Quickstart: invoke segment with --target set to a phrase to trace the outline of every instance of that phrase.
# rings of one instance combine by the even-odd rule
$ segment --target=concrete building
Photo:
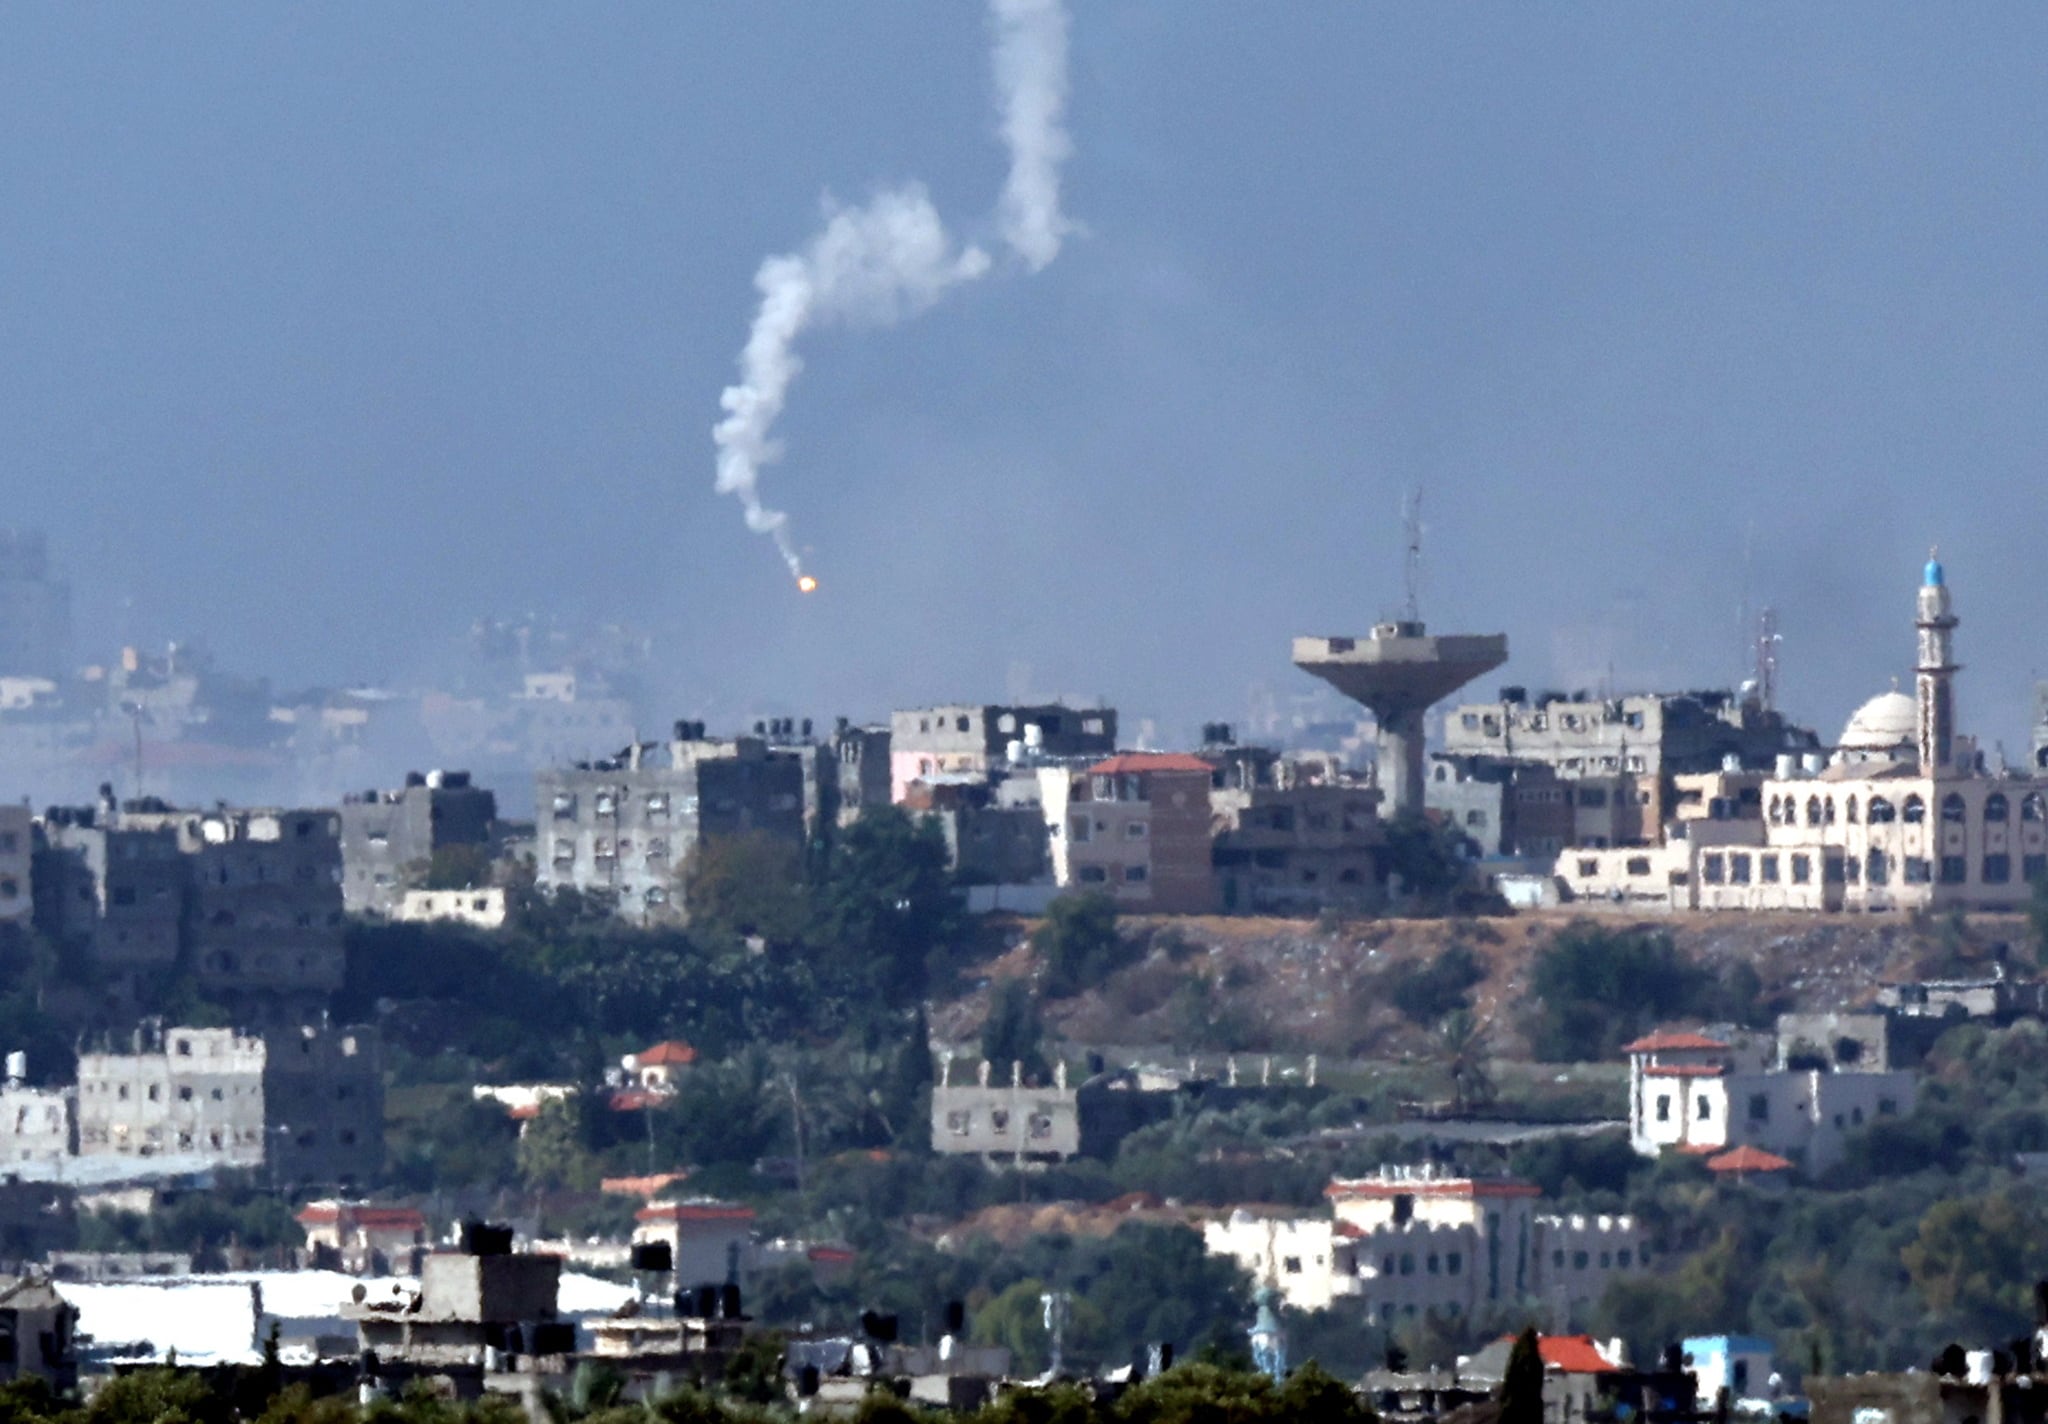
[[[347,1185],[372,1179],[381,1167],[383,1142],[381,1057],[374,1029],[283,1028],[260,1037],[226,1029],[148,1027],[140,1030],[128,1051],[89,1051],[79,1055],[78,1110],[79,1155],[86,1157],[175,1155],[204,1158],[219,1166],[257,1170],[278,1185]]]
[[[1240,759],[1224,763],[1217,776],[1224,784],[1210,793],[1214,824],[1210,859],[1223,910],[1291,914],[1333,906],[1362,908],[1380,902],[1386,885],[1385,828],[1379,816],[1380,791],[1364,781],[1340,776],[1328,763],[1275,758],[1269,762]]]
[[[35,531],[0,530],[0,674],[56,679],[69,672],[70,586],[51,577],[45,535]]]
[[[562,1258],[550,1255],[511,1254],[509,1229],[470,1228],[464,1251],[437,1251],[424,1258],[417,1291],[386,1296],[381,1293],[342,1307],[343,1317],[357,1325],[359,1350],[373,1354],[380,1373],[396,1376],[456,1370],[473,1379],[499,1364],[526,1372],[538,1356],[562,1370],[576,1347],[576,1324],[558,1311]]]
[[[1845,1135],[1870,1122],[1911,1113],[1917,1100],[1915,1075],[1890,1068],[1882,1015],[1787,1016],[1774,1038],[1662,1031],[1625,1045],[1630,1065],[1629,1102],[1631,1145],[1649,1157],[1670,1151],[1709,1155],[1746,1147],[1781,1156],[1817,1174],[1839,1159]]]
[[[460,846],[486,858],[496,826],[496,799],[491,791],[474,785],[467,771],[409,773],[402,788],[389,791],[368,791],[346,797],[339,811],[345,907],[352,913],[394,915],[406,890],[423,888],[436,852]]]
[[[638,922],[679,919],[684,915],[682,870],[699,842],[751,834],[802,844],[806,835],[804,758],[774,751],[763,737],[709,740],[701,723],[681,722],[668,744],[636,744],[621,758],[541,771],[537,776],[537,884],[544,892],[567,889],[613,895],[620,916]]]
[[[1611,844],[1617,831],[1612,818],[1625,808],[1634,788],[1618,776],[1590,778],[1584,786],[1567,783],[1547,764],[1491,756],[1436,753],[1429,758],[1424,794],[1425,807],[1441,815],[1477,845],[1484,857],[1554,859],[1565,847],[1581,843],[1582,834],[1597,837],[1600,844]],[[1604,813],[1610,818],[1606,824],[1587,825]],[[1599,796],[1585,794],[1597,788]]]
[[[400,899],[392,917],[401,922],[431,922],[461,924],[484,930],[495,930],[505,926],[509,915],[508,892],[502,887],[484,887],[464,890],[406,890]]]
[[[1333,1207],[1330,1217],[1301,1217],[1244,1208],[1204,1229],[1209,1252],[1232,1257],[1297,1309],[1320,1309],[1347,1303],[1385,1327],[1431,1312],[1455,1318],[1505,1304],[1543,1303],[1562,1316],[1596,1302],[1616,1277],[1642,1271],[1648,1264],[1644,1232],[1630,1216],[1544,1214],[1535,1207],[1541,1192],[1529,1183],[1441,1175],[1431,1168],[1390,1168],[1371,1178],[1334,1180],[1326,1190]]]
[[[1986,770],[1972,740],[1955,731],[1952,638],[1957,622],[1943,567],[1930,559],[1917,597],[1916,697],[1884,692],[1856,710],[1830,754],[1783,755],[1751,784],[1737,771],[1724,772],[1714,799],[1728,814],[1671,823],[1662,846],[1637,854],[1565,852],[1556,871],[1569,897],[1592,902],[1663,899],[1681,908],[1736,910],[1888,911],[1955,908],[2009,912],[2024,903],[2032,880],[2048,875],[2048,779]]]
[[[1079,1094],[1067,1085],[1064,1064],[1058,1066],[1055,1082],[1049,1086],[1026,1085],[1019,1065],[1011,1065],[1007,1082],[992,1082],[992,1064],[980,1062],[975,1083],[955,1085],[949,1059],[932,1091],[932,1146],[935,1154],[980,1156],[992,1165],[1042,1164],[1066,1160],[1081,1153]]]
[[[1041,808],[1048,831],[1055,884],[1111,894],[1126,910],[1200,914],[1214,909],[1217,896],[1211,858],[1211,785],[1216,769],[1203,758],[1177,753],[1124,753],[1076,771],[1050,766],[1039,771]]]
[[[1672,805],[1672,777],[1732,768],[1769,771],[1783,755],[1799,756],[1819,749],[1818,739],[1757,700],[1719,690],[1603,698],[1545,691],[1532,698],[1520,687],[1508,687],[1497,703],[1460,704],[1446,714],[1445,757],[1542,765],[1568,783],[1575,812],[1569,844],[1577,846],[1630,846],[1656,843]]]
[[[983,780],[960,780],[951,776],[935,782],[914,781],[906,789],[901,805],[915,816],[930,817],[944,834],[957,884],[1019,886],[1051,881],[1050,835],[1043,811],[1034,797],[1029,805],[1001,805],[999,785]],[[1028,778],[1018,778],[1036,788],[1036,782]]]
[[[33,868],[34,832],[32,812],[25,806],[0,805],[0,925],[29,923],[33,917]]]
[[[38,1377],[59,1394],[69,1394],[78,1384],[78,1361],[76,1353],[78,1310],[63,1298],[48,1279],[31,1276],[0,1277],[0,1383]]]
[[[307,1254],[315,1269],[336,1269],[355,1275],[417,1274],[428,1249],[426,1217],[418,1209],[331,1198],[307,1203],[295,1216],[305,1233]]]
[[[993,770],[1029,756],[1048,758],[1106,757],[1117,749],[1117,712],[1110,708],[1082,709],[1055,704],[1034,706],[951,705],[894,712],[888,753],[891,769],[891,799],[901,803],[910,784],[952,774],[985,780]]]
[[[171,967],[179,960],[189,871],[174,832],[162,827],[124,828],[105,799],[100,807],[50,809],[34,826],[32,880],[35,924],[47,936],[86,954],[110,978]]]
[[[75,1111],[75,1089],[36,1087],[26,1083],[26,1056],[17,1051],[7,1054],[5,1079],[0,1084],[0,1163],[55,1163],[76,1154]]]
[[[659,1243],[667,1245],[676,1283],[681,1289],[742,1282],[751,1261],[751,1242],[755,1213],[751,1207],[704,1198],[651,1202],[637,1211],[632,1241],[637,1246]]]

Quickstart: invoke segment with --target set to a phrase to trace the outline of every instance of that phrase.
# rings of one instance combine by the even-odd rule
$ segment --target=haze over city
[[[1728,684],[1745,671],[1744,605],[1779,610],[1784,703],[1826,729],[1910,664],[1896,624],[1927,545],[1940,543],[1963,611],[1967,725],[2017,746],[2033,671],[2025,510],[2044,454],[2039,10],[2013,4],[1954,17],[1896,6],[1678,13],[1618,5],[1519,11],[1092,6],[1072,21],[1066,210],[1081,228],[1043,273],[970,285],[915,321],[881,331],[817,330],[782,429],[790,454],[763,479],[825,586],[809,600],[712,487],[711,427],[754,306],[756,265],[807,240],[824,194],[857,203],[883,184],[919,179],[963,238],[986,243],[1005,164],[990,97],[987,21],[974,6],[623,7],[601,28],[570,14],[471,7],[129,12],[18,8],[0,57],[0,326],[13,352],[0,400],[15,525],[43,528],[75,589],[80,657],[126,642],[201,637],[235,668],[298,683],[422,681],[472,618],[529,612],[636,624],[656,638],[657,711],[737,698],[856,716],[968,689],[998,698],[1017,663],[1043,692],[1093,692],[1173,726],[1239,711],[1252,683],[1298,690],[1286,636],[1359,629],[1400,603],[1400,498],[1426,489],[1425,614],[1433,625],[1509,633],[1509,679],[1542,686]]]

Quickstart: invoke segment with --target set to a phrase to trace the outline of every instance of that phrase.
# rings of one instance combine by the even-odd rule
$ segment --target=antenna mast
[[[1775,608],[1766,605],[1757,617],[1754,668],[1755,694],[1759,709],[1769,712],[1775,708],[1778,674],[1778,650],[1781,639],[1778,629]]]
[[[1421,514],[1422,487],[1418,485],[1411,489],[1404,503],[1404,581],[1405,587],[1404,620],[1411,623],[1420,622],[1421,542],[1422,531]]]

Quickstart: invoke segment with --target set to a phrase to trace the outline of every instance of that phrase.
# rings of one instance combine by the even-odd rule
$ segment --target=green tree
[[[1544,1424],[1543,1394],[1545,1373],[1535,1328],[1531,1326],[1523,1330],[1512,1347],[1498,1396],[1500,1403],[1499,1424]]]
[[[2043,1222],[2038,1201],[2020,1201],[2012,1191],[2001,1190],[1976,1197],[1938,1202],[1921,1218],[1915,1238],[1899,1253],[1913,1284],[1929,1311],[1974,1338],[2004,1339],[2025,1330],[2031,1309],[2030,1275],[2014,1263],[2040,1260],[2048,1251],[2048,1222]]]
[[[1682,956],[1668,932],[1638,927],[1615,929],[1582,920],[1567,925],[1533,960],[1530,999],[1525,1026],[1532,1050],[1540,1061],[1591,1061],[1614,1057],[1625,1042],[1670,1019],[1691,1014],[1708,1014],[1726,1005],[1716,997],[1713,974]]]
[[[1426,962],[1406,961],[1389,970],[1386,985],[1388,995],[1407,1020],[1422,1026],[1435,1024],[1457,1010],[1471,1008],[1470,990],[1487,977],[1487,966],[1468,945],[1455,941]]]
[[[1488,1069],[1493,1050],[1489,1026],[1467,1009],[1459,1009],[1446,1016],[1436,1031],[1435,1046],[1437,1060],[1451,1081],[1453,1111],[1459,1114],[1490,1103],[1496,1095],[1496,1085]]]
[[[961,911],[951,890],[948,853],[943,833],[933,818],[913,819],[898,806],[869,809],[840,834],[828,860],[821,898],[822,940],[818,947],[828,970],[851,982],[850,992],[872,994],[868,1008],[907,1009],[925,997],[934,969],[944,960],[961,931]]]
[[[1048,997],[1067,997],[1099,984],[1127,961],[1130,952],[1118,929],[1116,904],[1111,897],[1096,890],[1055,898],[1030,938],[1043,970],[1043,984]]]
[[[802,941],[811,931],[812,909],[805,881],[802,848],[788,840],[757,832],[698,841],[690,852],[683,875],[692,927],[708,935],[759,936],[772,944],[788,945]]]
[[[600,1164],[584,1145],[584,1109],[580,1096],[570,1096],[545,1100],[519,1140],[516,1157],[521,1177],[530,1187],[540,1190],[555,1189],[594,1190],[601,1175]]]
[[[1409,810],[1385,822],[1386,864],[1405,896],[1442,904],[1466,885],[1470,876],[1474,847],[1454,825]]]
[[[996,981],[991,987],[988,1010],[981,1029],[980,1053],[1007,1082],[1007,1064],[1022,1063],[1028,1079],[1044,1084],[1052,1076],[1042,1050],[1044,1031],[1037,1001],[1026,980],[1015,978]]]
[[[428,890],[462,890],[492,885],[493,863],[487,846],[476,844],[450,844],[435,848],[430,856],[424,878]]]

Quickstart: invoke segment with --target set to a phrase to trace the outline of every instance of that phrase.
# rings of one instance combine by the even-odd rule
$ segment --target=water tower
[[[1406,617],[1374,626],[1367,637],[1297,637],[1293,643],[1293,663],[1371,709],[1378,725],[1378,777],[1385,799],[1383,815],[1422,811],[1424,795],[1424,716],[1428,708],[1466,684],[1506,663],[1508,652],[1505,634],[1428,636],[1419,615],[1420,551],[1420,491],[1410,498],[1406,519]]]

